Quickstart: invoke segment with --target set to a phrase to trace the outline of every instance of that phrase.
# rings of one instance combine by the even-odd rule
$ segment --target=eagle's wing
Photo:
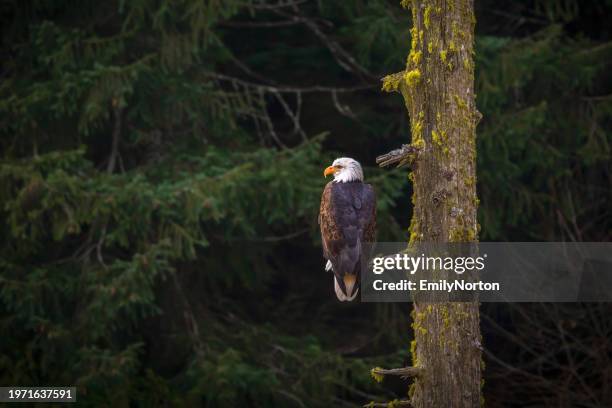
[[[324,257],[331,262],[332,269],[342,290],[346,292],[342,278],[346,274],[356,275],[359,280],[362,249],[362,243],[375,241],[376,223],[376,200],[373,188],[369,185],[361,183],[338,183],[330,182],[325,187],[322,197],[319,217]]]
[[[362,191],[362,211],[363,215],[361,218],[363,221],[363,236],[362,238],[363,242],[372,243],[372,244],[376,242],[376,196],[373,187],[369,184],[364,184]]]
[[[323,252],[324,258],[331,262],[330,260],[333,256],[331,243],[342,239],[341,231],[333,214],[332,194],[333,182],[329,182],[325,187],[322,196],[320,206],[319,219],[318,219],[320,227]]]

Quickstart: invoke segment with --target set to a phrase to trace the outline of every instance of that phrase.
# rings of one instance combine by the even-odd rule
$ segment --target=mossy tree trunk
[[[412,138],[411,153],[414,210],[411,225],[411,242],[468,242],[477,240],[478,228],[476,215],[478,203],[475,179],[475,131],[480,115],[475,106],[474,83],[474,23],[473,0],[416,0],[401,2],[412,9],[413,24],[411,48],[405,71],[384,78],[383,90],[402,92],[410,117]],[[411,404],[416,407],[472,407],[481,405],[481,338],[479,326],[478,302],[441,302],[431,303],[415,301],[413,314],[414,342],[412,346],[413,364],[420,369],[410,390]]]

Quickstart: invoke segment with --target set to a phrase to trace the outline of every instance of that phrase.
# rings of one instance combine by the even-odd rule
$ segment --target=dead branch
[[[303,23],[314,35],[320,39],[323,44],[330,52],[337,63],[348,72],[360,75],[366,78],[373,79],[376,77],[364,67],[348,52],[337,42],[324,33],[315,21],[307,17],[298,11],[298,7],[294,7],[295,14],[290,14],[278,9],[273,11],[278,15],[287,19]]]
[[[378,367],[372,369],[372,373],[376,375],[395,375],[399,376],[404,379],[412,377],[416,377],[420,375],[424,370],[420,367],[414,367],[405,367],[389,369],[385,369]]]
[[[361,91],[376,88],[374,84],[361,85],[350,87],[332,87],[320,86],[300,87],[289,85],[277,85],[279,86],[263,85],[258,83],[246,81],[238,78],[222,74],[211,72],[205,72],[204,75],[218,80],[241,85],[247,88],[256,89],[260,89],[265,92],[294,93],[332,93],[330,92],[343,93]]]
[[[376,163],[381,167],[386,167],[393,164],[397,163],[397,167],[401,167],[412,164],[418,155],[420,149],[412,145],[408,144],[404,144],[401,148],[393,150],[385,154],[381,155],[376,158]]]

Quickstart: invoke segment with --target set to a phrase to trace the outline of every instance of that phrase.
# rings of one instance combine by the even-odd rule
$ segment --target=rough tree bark
[[[411,144],[381,157],[378,161],[382,165],[395,163],[412,165],[413,199],[414,209],[410,230],[410,242],[476,242],[479,228],[477,218],[475,128],[481,116],[475,105],[474,82],[474,24],[473,0],[404,0],[401,5],[412,10],[413,26],[411,30],[412,44],[405,71],[384,77],[383,90],[401,92],[410,117],[411,127]],[[421,302],[417,300],[414,304],[413,318],[414,340],[412,345],[413,365],[418,369],[411,374],[416,378],[409,391],[411,405],[418,407],[473,407],[481,405],[481,338],[479,324],[478,302]]]

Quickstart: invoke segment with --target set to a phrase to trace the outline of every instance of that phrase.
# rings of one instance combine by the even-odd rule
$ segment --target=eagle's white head
[[[342,158],[337,158],[332,164],[324,170],[324,176],[326,177],[332,173],[334,177],[334,182],[342,182],[363,181],[363,171],[359,162],[351,158],[344,157]]]

